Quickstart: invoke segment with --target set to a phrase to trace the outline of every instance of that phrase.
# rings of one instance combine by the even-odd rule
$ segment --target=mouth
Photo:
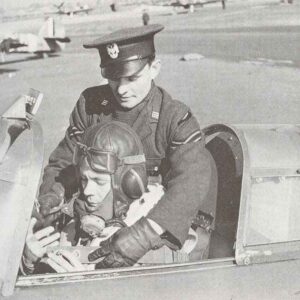
[[[130,98],[131,97],[120,97],[121,102],[127,102]]]
[[[125,102],[133,98],[131,97],[133,96],[123,96],[119,95],[119,99],[123,102]]]
[[[87,199],[86,201],[86,205],[89,207],[94,208],[98,206],[99,204],[98,202],[94,202],[92,199]]]

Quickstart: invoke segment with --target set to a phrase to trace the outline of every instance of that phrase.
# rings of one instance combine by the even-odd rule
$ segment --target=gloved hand
[[[61,213],[60,207],[64,202],[64,189],[60,183],[55,183],[52,188],[52,191],[38,197],[39,208],[39,212],[36,210],[33,211],[33,217],[37,218],[38,221],[35,226],[35,230],[51,225],[55,221],[60,217]]]
[[[102,257],[106,257],[96,265],[96,269],[105,268],[114,268],[119,267],[132,266],[150,250],[159,248],[164,244],[161,238],[152,227],[146,218],[143,217],[133,225],[129,227],[122,228],[109,239],[101,243],[98,249],[89,254],[88,259],[92,262]]]

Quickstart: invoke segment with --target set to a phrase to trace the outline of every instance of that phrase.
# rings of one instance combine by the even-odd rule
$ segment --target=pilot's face
[[[86,197],[85,203],[86,209],[90,212],[96,211],[101,205],[103,201],[111,190],[111,178],[110,174],[103,173],[99,173],[92,170],[86,164],[82,164],[80,167],[81,182],[83,189],[84,194]]]
[[[120,78],[112,80],[113,79],[108,79],[108,82],[116,99],[122,108],[127,109],[131,109],[143,101],[146,96],[150,90],[152,81],[158,73],[159,69],[157,65],[161,63],[159,61],[155,61],[150,64],[147,63],[143,69],[137,73],[131,76],[127,77]]]

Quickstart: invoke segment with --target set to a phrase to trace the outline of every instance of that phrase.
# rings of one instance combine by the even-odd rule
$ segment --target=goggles
[[[94,149],[96,148],[89,147],[84,144],[77,142],[74,152],[73,159],[73,164],[78,165],[85,159],[87,159],[87,161],[92,170],[96,172],[114,174],[119,167],[125,165],[131,165],[143,163],[145,162],[145,158],[144,154],[129,156],[127,156],[120,158],[114,152],[110,151],[105,151]]]

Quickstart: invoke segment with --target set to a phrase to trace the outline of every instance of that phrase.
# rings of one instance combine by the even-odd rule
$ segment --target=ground
[[[285,4],[269,1],[265,2],[259,1],[228,1],[226,10],[222,10],[220,4],[198,8],[194,14],[181,13],[173,14],[170,8],[149,7],[150,23],[162,23],[166,29],[156,37],[157,57],[161,59],[163,68],[155,83],[164,87],[173,97],[182,101],[189,105],[202,126],[213,123],[300,123],[300,78],[299,74],[300,62],[299,54],[300,44],[300,22],[299,17],[300,7],[299,3]],[[7,56],[7,62],[0,64],[0,82],[1,90],[0,101],[4,101],[6,97],[15,97],[21,92],[25,92],[28,86],[44,92],[44,99],[37,117],[43,126],[45,138],[45,159],[63,136],[68,124],[68,117],[81,91],[87,87],[103,83],[99,67],[100,61],[96,49],[87,50],[82,47],[82,43],[114,29],[129,26],[142,25],[141,7],[125,8],[115,14],[97,14],[61,19],[72,41],[63,53],[44,59],[37,59],[29,54],[14,54]],[[181,60],[182,56],[189,53],[200,54],[197,60]],[[25,29],[25,22],[31,28],[36,21],[27,21],[16,24]],[[0,29],[10,28],[11,24],[2,23]]]

